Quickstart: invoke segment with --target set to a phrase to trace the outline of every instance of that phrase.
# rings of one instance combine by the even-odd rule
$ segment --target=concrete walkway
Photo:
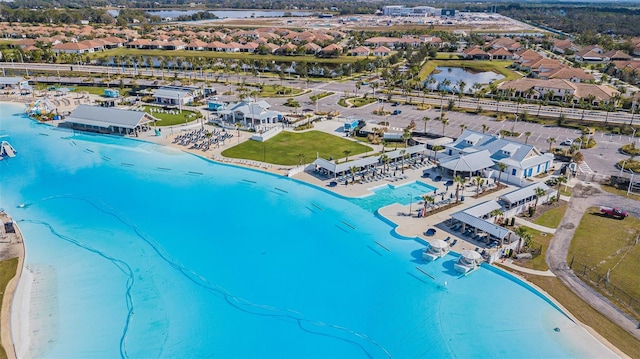
[[[520,225],[526,226],[528,227],[539,231],[542,232],[554,234],[556,231],[556,229],[543,226],[536,224],[525,219],[520,217],[515,217],[515,222]]]
[[[509,259],[500,262],[500,264],[520,272],[526,273],[534,275],[544,276],[551,277],[556,277],[556,276],[552,271],[548,270],[544,271],[536,270],[519,266],[513,263],[513,260]]]
[[[556,232],[547,252],[546,259],[551,270],[576,294],[605,316],[640,340],[640,325],[637,321],[619,309],[609,300],[589,286],[576,276],[567,263],[568,250],[576,229],[587,208],[601,204],[615,204],[622,207],[635,217],[640,217],[640,202],[637,197],[624,197],[604,192],[596,185],[576,185],[566,212]]]

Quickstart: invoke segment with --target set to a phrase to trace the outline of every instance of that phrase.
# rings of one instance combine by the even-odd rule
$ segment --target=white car
[[[561,145],[571,146],[573,144],[573,140],[571,139],[567,139],[560,144]]]

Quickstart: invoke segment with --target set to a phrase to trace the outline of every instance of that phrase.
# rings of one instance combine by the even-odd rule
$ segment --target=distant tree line
[[[195,21],[202,20],[217,19],[216,15],[208,11],[199,11],[199,12],[189,15],[181,15],[175,18],[176,21]]]
[[[588,5],[550,4],[515,4],[501,5],[497,7],[499,13],[516,19],[546,26],[571,34],[582,34],[586,33],[611,35],[629,37],[640,35],[640,10],[636,7],[616,6],[612,5],[602,6],[593,3]]]

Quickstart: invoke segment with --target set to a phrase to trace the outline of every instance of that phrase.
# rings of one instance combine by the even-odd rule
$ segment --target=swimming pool
[[[373,213],[380,208],[394,203],[398,203],[404,205],[415,204],[422,201],[422,195],[427,194],[433,196],[437,190],[436,188],[420,181],[406,183],[399,185],[387,184],[371,189],[373,193],[364,197],[352,199],[353,203]]]
[[[0,205],[14,217],[25,235],[27,273],[19,285],[29,302],[14,303],[12,315],[13,333],[20,356],[59,357],[345,357],[405,358],[428,357],[613,357],[611,353],[575,323],[528,288],[484,268],[462,279],[453,271],[454,254],[429,264],[421,261],[422,242],[396,235],[392,227],[355,203],[290,179],[209,162],[170,148],[129,139],[73,133],[32,122],[20,116],[5,115],[22,109],[3,105],[0,131],[18,152],[18,157],[0,162]]]

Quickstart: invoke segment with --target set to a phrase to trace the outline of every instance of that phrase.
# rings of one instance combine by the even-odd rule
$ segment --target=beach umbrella
[[[449,247],[449,244],[443,240],[439,239],[431,242],[429,242],[431,247],[438,249],[445,249]]]
[[[472,263],[478,263],[481,261],[482,257],[478,252],[470,250],[466,250],[462,251],[461,256],[464,257],[467,262]]]

